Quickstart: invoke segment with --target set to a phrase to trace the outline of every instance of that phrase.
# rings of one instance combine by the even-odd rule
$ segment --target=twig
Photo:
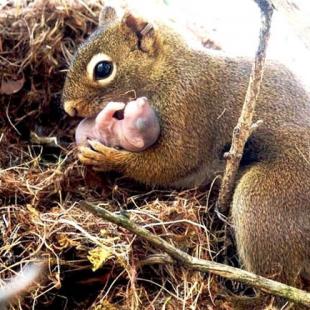
[[[301,290],[270,279],[265,278],[243,270],[222,264],[194,257],[176,248],[171,244],[158,236],[153,234],[146,229],[134,223],[126,216],[121,214],[117,215],[108,211],[103,208],[85,201],[81,201],[79,204],[82,208],[87,210],[97,216],[128,230],[129,231],[146,240],[155,247],[162,250],[173,258],[175,263],[179,263],[191,269],[203,272],[210,272],[228,279],[235,280],[260,289],[268,293],[286,298],[287,300],[309,306],[310,304],[310,293]]]
[[[267,0],[256,0],[261,9],[261,16],[262,22],[260,32],[260,36],[259,45],[255,57],[245,98],[240,117],[236,126],[233,131],[232,143],[229,152],[224,154],[224,157],[227,161],[218,199],[217,204],[219,211],[223,213],[227,212],[231,198],[235,181],[245,144],[252,133],[258,126],[262,122],[260,121],[254,124],[252,122],[254,112],[257,98],[259,94],[264,69],[266,54],[266,48],[270,36],[271,20],[273,11],[272,7]]]

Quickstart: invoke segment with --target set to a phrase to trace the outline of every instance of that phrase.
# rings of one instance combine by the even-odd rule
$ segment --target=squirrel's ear
[[[128,5],[127,1],[123,0],[105,0],[104,3],[103,7],[99,15],[99,25],[109,24],[116,21],[119,21],[124,14],[125,10],[126,10]]]
[[[149,22],[145,21],[143,18],[137,17],[133,15],[130,13],[126,13],[123,18],[122,21],[122,25],[124,26],[136,35],[138,44],[138,48],[145,52],[152,53],[154,53],[156,49],[156,45],[157,41],[156,34],[153,25]]]
[[[99,25],[108,24],[112,22],[117,19],[117,13],[115,8],[111,6],[107,5],[103,7],[99,15]]]

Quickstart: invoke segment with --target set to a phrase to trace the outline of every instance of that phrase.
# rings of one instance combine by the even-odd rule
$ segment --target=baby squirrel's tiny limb
[[[125,108],[125,103],[119,102],[109,102],[105,108],[100,112],[96,118],[96,126],[98,126],[98,128],[104,128],[112,124],[110,123],[118,121],[112,116],[119,110],[121,110]]]

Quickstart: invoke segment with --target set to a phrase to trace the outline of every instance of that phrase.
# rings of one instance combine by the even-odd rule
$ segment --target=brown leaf
[[[3,80],[1,81],[0,94],[4,94],[9,95],[14,94],[21,90],[24,84],[25,80],[25,79],[23,76],[21,79],[17,80]]]

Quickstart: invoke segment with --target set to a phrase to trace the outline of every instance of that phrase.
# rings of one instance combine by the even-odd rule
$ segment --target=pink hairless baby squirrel
[[[140,97],[133,101],[131,101],[126,104],[122,102],[109,102],[106,106],[96,117],[84,119],[77,127],[75,136],[77,145],[81,145],[86,144],[88,139],[92,139],[97,140],[107,146],[114,147],[119,147],[132,152],[141,152],[155,143],[158,138],[160,131],[159,122],[155,112],[150,105],[146,97]],[[119,119],[115,117],[116,112],[120,111],[123,110],[124,114],[123,118]]]

